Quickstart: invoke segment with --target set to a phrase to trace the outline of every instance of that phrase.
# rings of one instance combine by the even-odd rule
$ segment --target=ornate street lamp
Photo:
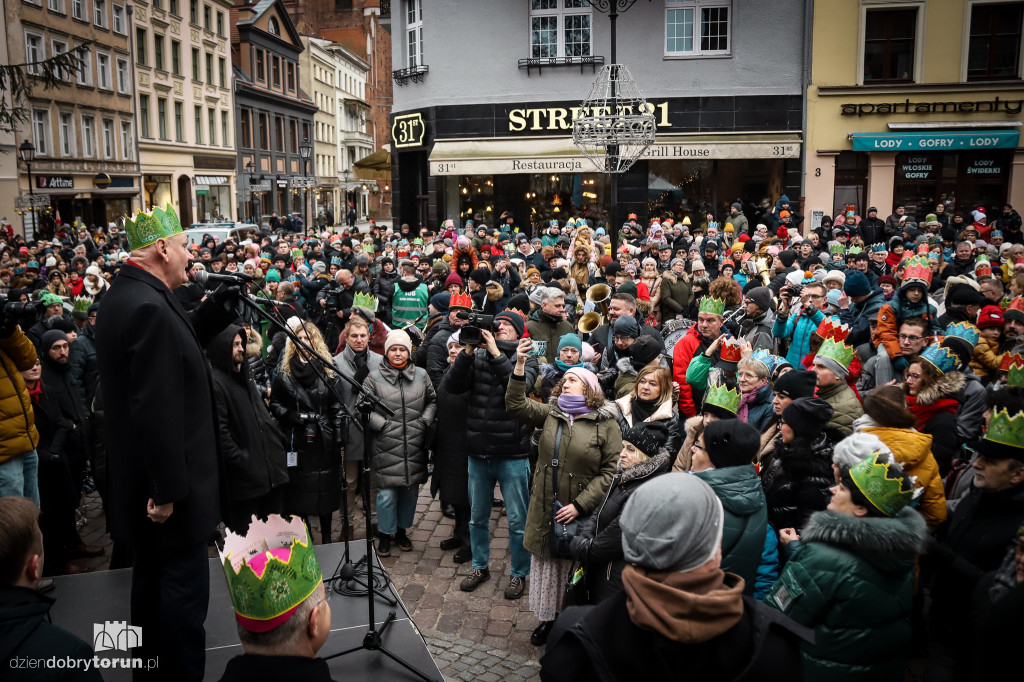
[[[303,162],[303,169],[304,177],[308,177],[308,167],[312,150],[312,146],[308,141],[307,137],[299,147],[299,152]],[[309,194],[308,186],[304,188],[304,201],[305,223],[304,230],[308,230],[310,225],[309,220],[309,208],[306,201]]]
[[[18,148],[19,156],[26,166],[32,219],[33,232],[35,233],[38,229],[36,210],[34,199],[34,192],[31,167],[36,149],[33,143],[26,139],[22,143]]]

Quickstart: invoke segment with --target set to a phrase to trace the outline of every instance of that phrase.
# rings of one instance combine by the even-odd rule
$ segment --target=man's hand
[[[529,338],[520,339],[516,352],[516,360],[515,369],[517,374],[522,373],[527,360],[531,357],[531,352],[533,348],[533,340]]]
[[[163,523],[173,514],[173,503],[168,503],[161,505],[156,505],[151,497],[147,503],[147,515],[149,519],[155,523]]]
[[[840,309],[845,310],[849,308],[850,303],[850,299],[844,290],[840,295],[838,299],[838,304]]]
[[[239,284],[229,284],[225,283],[220,285],[212,294],[212,298],[220,307],[229,312],[234,312],[239,304],[241,293],[241,288]]]
[[[485,348],[490,355],[494,358],[500,357],[501,353],[497,346],[496,341],[492,333],[488,330],[482,330],[481,334],[484,342],[479,347]]]
[[[727,334],[721,334],[707,349],[704,354],[708,357],[712,357],[714,353],[725,339],[727,338]]]

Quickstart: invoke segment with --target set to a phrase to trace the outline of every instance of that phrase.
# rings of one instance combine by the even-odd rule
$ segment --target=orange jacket
[[[36,364],[37,356],[34,345],[19,328],[9,337],[0,339],[0,361],[3,367],[3,372],[0,376],[0,463],[7,461],[35,450],[39,441],[39,436],[35,424],[31,400],[21,372],[31,368]]]

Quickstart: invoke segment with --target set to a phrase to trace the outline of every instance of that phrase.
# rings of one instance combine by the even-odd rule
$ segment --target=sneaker
[[[460,590],[468,592],[472,592],[481,584],[491,578],[489,569],[475,569],[474,572],[460,583]]]
[[[412,550],[413,546],[404,529],[399,529],[394,538],[396,543],[401,551],[408,551]]]
[[[454,563],[459,564],[465,563],[472,560],[472,553],[470,547],[462,547],[453,555],[453,559]]]
[[[505,599],[512,600],[521,598],[523,594],[525,585],[524,578],[520,577],[512,576],[504,591]]]
[[[440,548],[444,551],[448,551],[461,548],[463,545],[462,541],[458,538],[452,536],[441,541]]]
[[[383,534],[378,537],[377,552],[378,557],[386,557],[390,556],[391,540],[391,536],[389,535]]]

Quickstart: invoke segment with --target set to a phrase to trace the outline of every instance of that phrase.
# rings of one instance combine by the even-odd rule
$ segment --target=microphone
[[[192,276],[194,282],[199,285],[207,289],[212,289],[213,285],[224,284],[243,284],[255,281],[252,276],[242,273],[211,273],[204,270],[198,270]]]

